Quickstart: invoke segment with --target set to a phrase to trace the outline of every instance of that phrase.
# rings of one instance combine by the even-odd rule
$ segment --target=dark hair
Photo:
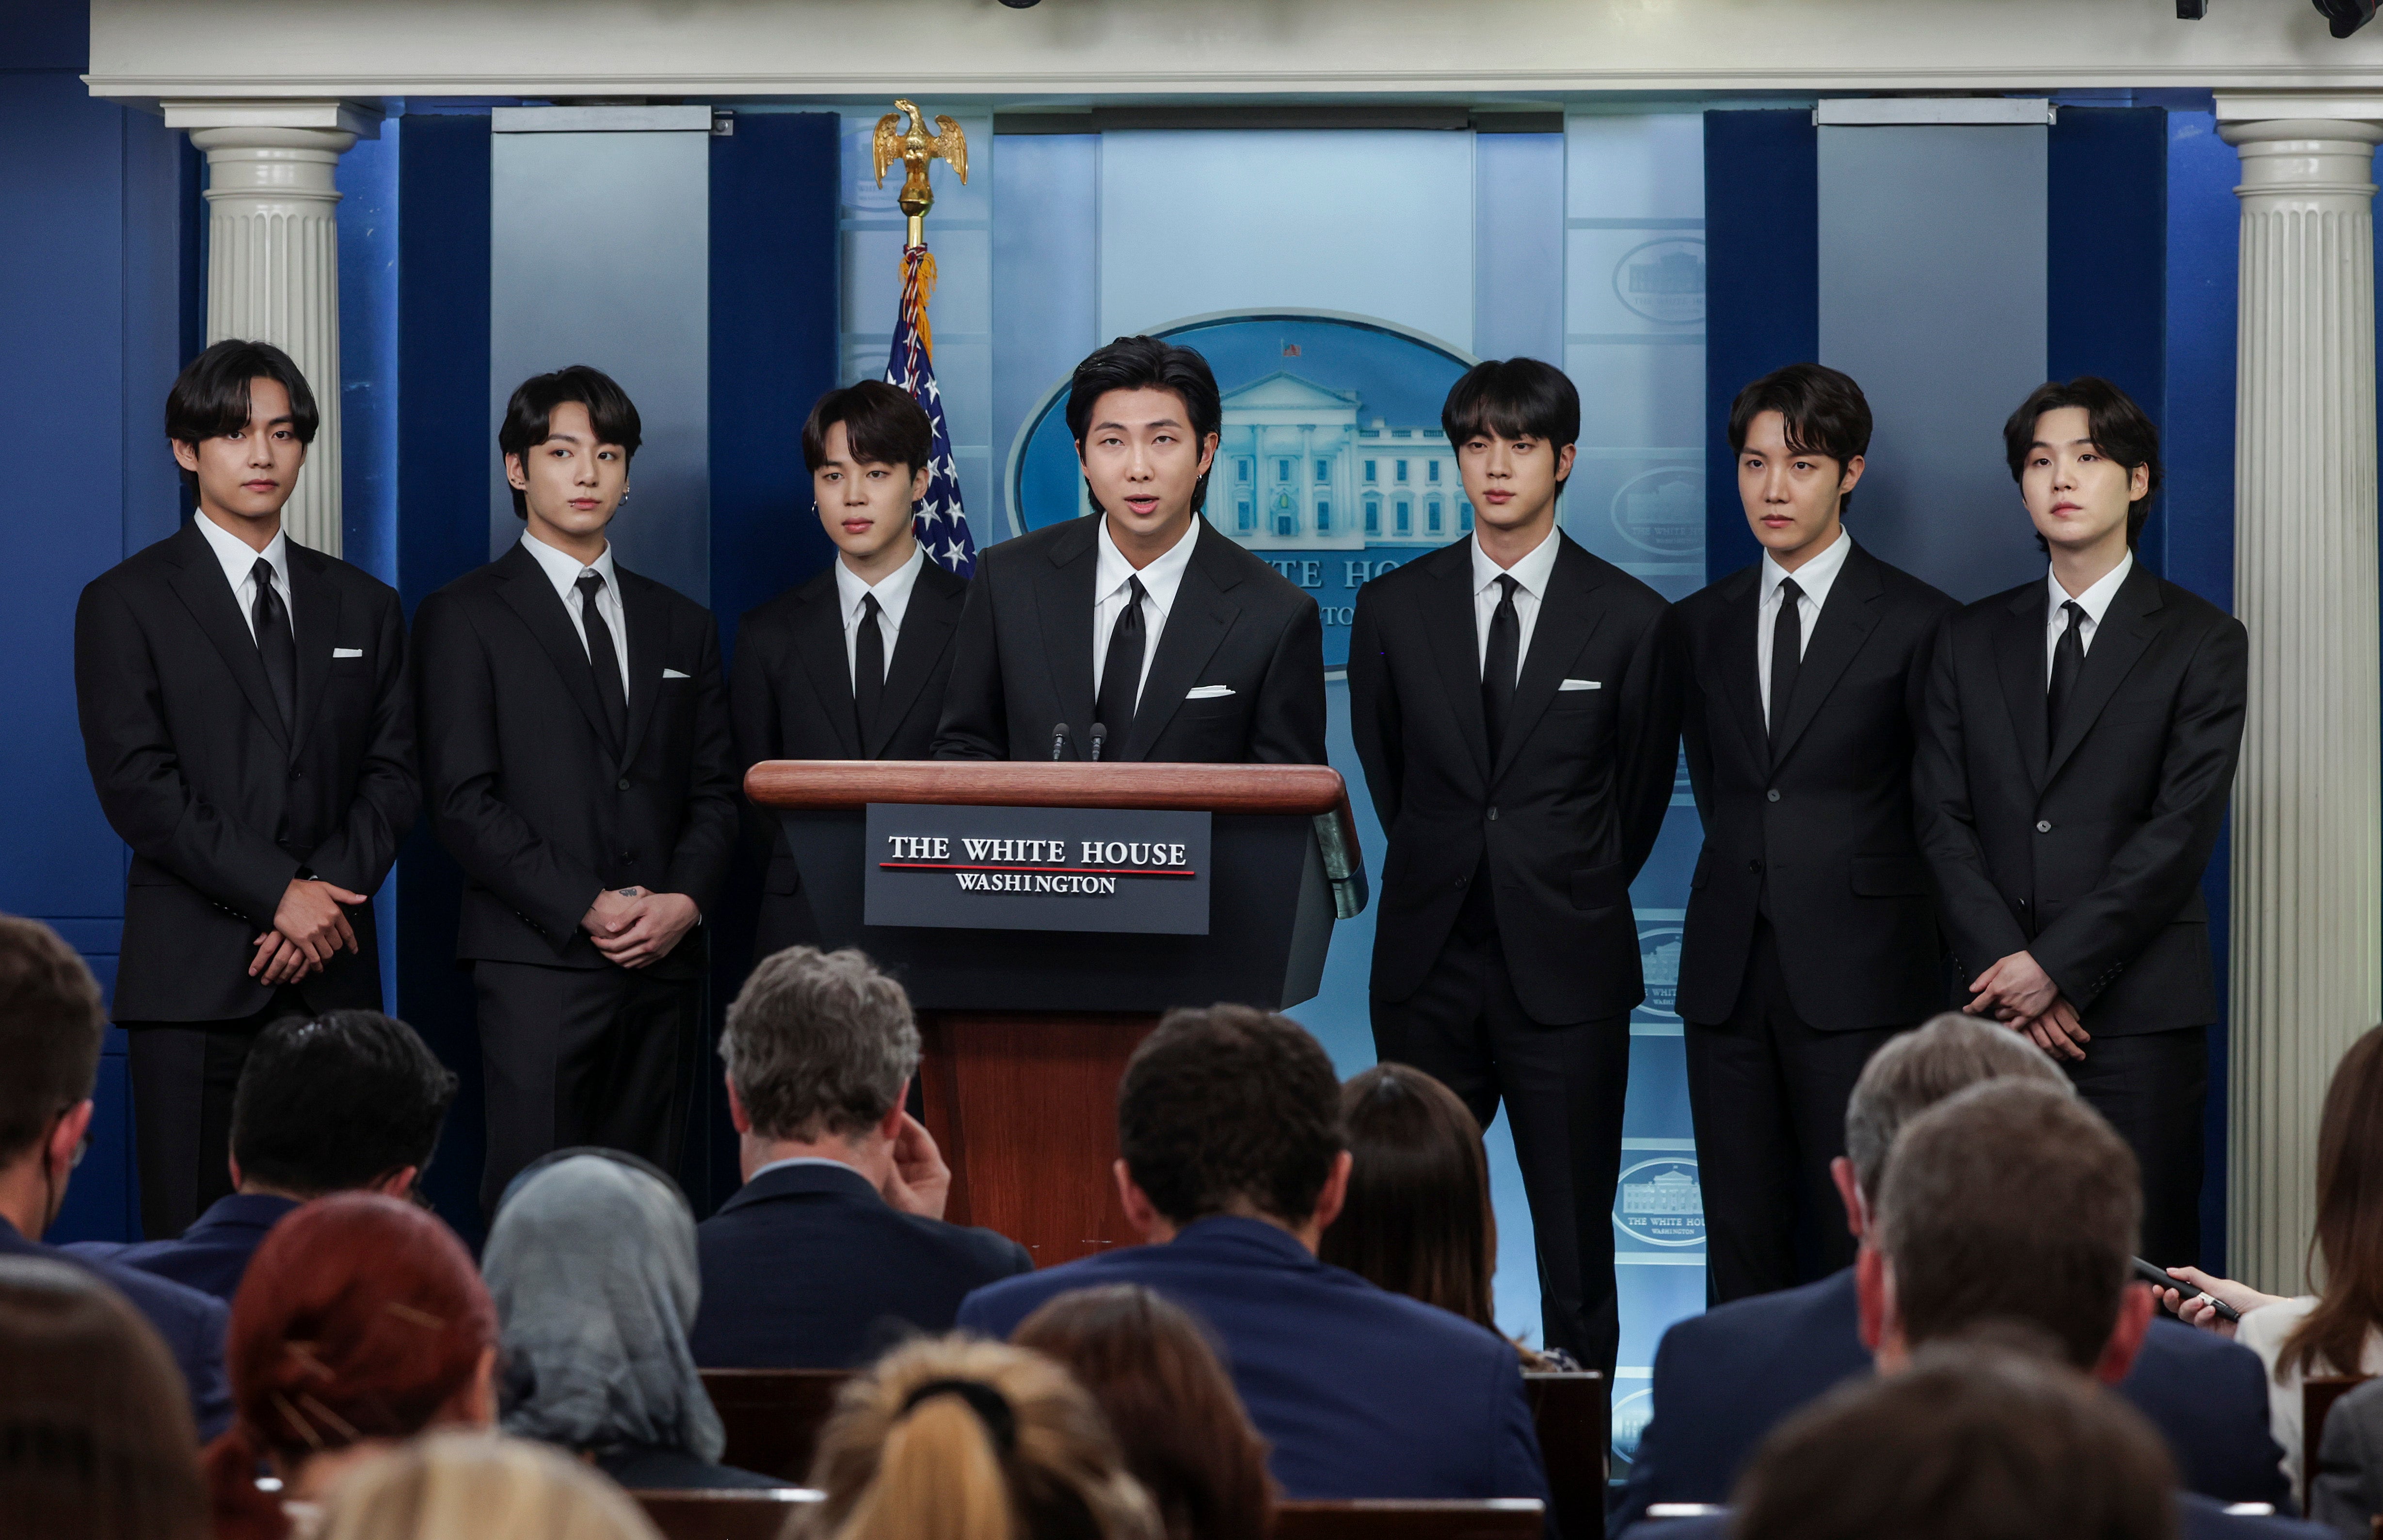
[[[1204,357],[1194,350],[1146,336],[1119,337],[1080,362],[1072,376],[1065,417],[1080,458],[1097,400],[1108,392],[1152,388],[1172,392],[1183,402],[1196,450],[1221,428],[1221,400],[1215,376]],[[1204,509],[1208,475],[1204,474],[1195,485],[1191,506],[1195,516]]]
[[[575,402],[586,408],[598,442],[618,446],[631,462],[641,443],[641,421],[633,401],[616,382],[601,372],[585,364],[574,364],[551,373],[532,376],[512,393],[498,436],[501,454],[520,457],[550,437],[550,415],[562,404]],[[512,488],[512,499],[517,517],[527,518],[526,494]]]
[[[37,920],[0,914],[0,1064],[7,1067],[0,1076],[0,1164],[11,1162],[39,1142],[57,1117],[93,1095],[105,1024],[99,988],[81,958],[50,927]]]
[[[1997,1342],[1975,1340],[1932,1344],[1901,1374],[1852,1379],[1780,1426],[1764,1440],[1735,1488],[1733,1535],[1741,1540],[1868,1540],[1876,1535],[1924,1535],[1940,1540],[2172,1540],[2178,1533],[2175,1469],[2161,1437],[2136,1409],[2072,1369]]]
[[[1433,1304],[1495,1331],[1490,1287],[1496,1242],[1481,1128],[1471,1112],[1449,1088],[1420,1069],[1381,1063],[1353,1077],[1341,1090],[1340,1112],[1352,1160],[1345,1205],[1322,1238],[1319,1257],[1386,1288]]]
[[[260,1031],[242,1067],[234,1098],[228,1149],[247,1177],[305,1198],[368,1185],[405,1166],[426,1167],[459,1082],[405,1023],[371,1010],[343,1008],[312,1018],[291,1016]]]
[[[1814,363],[1797,363],[1773,371],[1743,387],[1732,403],[1726,434],[1734,454],[1743,454],[1753,419],[1766,412],[1779,412],[1783,415],[1785,444],[1792,452],[1833,459],[1843,472],[1852,460],[1865,456],[1873,428],[1872,414],[1858,384],[1846,374]],[[1840,513],[1850,505],[1851,492],[1840,495]]]
[[[826,430],[840,423],[846,425],[850,454],[855,462],[901,465],[914,474],[930,463],[933,431],[926,413],[909,393],[883,380],[870,379],[825,392],[814,405],[801,430],[801,444],[807,469],[816,473],[827,459]]]
[[[1131,1472],[1152,1497],[1169,1540],[1257,1540],[1271,1530],[1275,1493],[1266,1469],[1267,1446],[1256,1434],[1211,1344],[1191,1314],[1139,1283],[1063,1292],[1035,1310],[1011,1333],[1012,1345],[1039,1351],[1066,1366],[1099,1404]]]
[[[2364,1032],[2346,1052],[2333,1072],[2324,1102],[2317,1136],[2316,1213],[2306,1268],[2314,1289],[2317,1261],[2322,1258],[2325,1282],[2316,1304],[2290,1332],[2277,1358],[2275,1372],[2279,1381],[2294,1366],[2303,1374],[2357,1373],[2368,1335],[2383,1322],[2383,1027]]]
[[[251,414],[250,384],[255,378],[270,378],[282,385],[290,399],[291,428],[302,444],[311,445],[320,426],[316,400],[302,371],[283,350],[261,340],[224,339],[208,347],[184,367],[169,390],[164,417],[168,440],[192,445],[246,428]],[[185,489],[195,492],[198,481],[192,471],[179,471]]]
[[[173,1360],[151,1325],[88,1269],[46,1257],[0,1257],[0,1534],[102,1540],[206,1540],[208,1515],[189,1400]]]
[[[1344,1140],[1339,1112],[1340,1086],[1327,1054],[1303,1028],[1284,1016],[1241,1004],[1170,1011],[1130,1057],[1118,1090],[1119,1149],[1132,1178],[1165,1217],[1180,1226],[1213,1214],[1251,1211],[1294,1223],[1311,1216]]]
[[[1444,401],[1441,420],[1443,430],[1452,447],[1486,432],[1509,440],[1526,437],[1541,439],[1554,451],[1577,442],[1581,414],[1578,390],[1562,370],[1538,359],[1520,357],[1475,364],[1454,384]]]
[[[2142,1208],[2136,1157],[2107,1123],[2063,1087],[2001,1078],[1961,1091],[1911,1119],[1895,1139],[1878,1193],[1878,1244],[1889,1265],[1905,1336],[1913,1346],[1997,1318],[2035,1324],[2057,1339],[2069,1362],[2081,1370],[2095,1364],[2116,1327]]]
[[[2134,401],[2115,385],[2098,376],[2081,376],[2066,383],[2047,382],[2035,388],[2006,422],[2004,431],[2007,464],[2015,481],[2021,480],[2026,459],[2036,442],[2037,422],[2043,413],[2067,408],[2081,408],[2087,413],[2089,440],[2098,451],[2131,473],[2136,467],[2149,467],[2148,482],[2143,496],[2130,501],[2127,521],[2127,541],[2134,546],[2163,480],[2157,427]]]

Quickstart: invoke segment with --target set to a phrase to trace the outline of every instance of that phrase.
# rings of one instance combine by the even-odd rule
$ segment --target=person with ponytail
[[[233,1424],[206,1451],[205,1465],[215,1514],[215,1540],[274,1540],[311,1533],[326,1497],[352,1468],[395,1444],[434,1426],[488,1427],[495,1419],[494,1372],[498,1334],[495,1310],[465,1249],[438,1218],[401,1201],[366,1192],[344,1192],[308,1202],[278,1224],[256,1252],[233,1302],[227,1361],[234,1408]],[[278,1478],[278,1496],[258,1485],[260,1473]]]
[[[825,1498],[796,1521],[790,1540],[1159,1540],[1162,1533],[1149,1497],[1128,1472],[1120,1450],[1091,1396],[1056,1363],[1038,1354],[998,1343],[953,1337],[915,1340],[846,1385],[821,1439],[809,1481]]]

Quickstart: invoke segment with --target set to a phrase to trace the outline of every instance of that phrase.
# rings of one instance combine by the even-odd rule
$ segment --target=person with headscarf
[[[483,1255],[483,1274],[496,1302],[502,1350],[501,1425],[506,1432],[574,1450],[628,1489],[768,1487],[784,1484],[719,1463],[725,1441],[722,1423],[686,1344],[700,1296],[693,1215],[677,1188],[648,1164],[616,1152],[561,1151],[521,1174],[502,1197]]]

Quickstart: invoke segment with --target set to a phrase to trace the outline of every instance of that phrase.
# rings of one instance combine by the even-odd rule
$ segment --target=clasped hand
[[[2022,951],[2003,957],[1968,984],[1974,997],[1964,1008],[1969,1014],[1990,1015],[2029,1038],[2052,1057],[2082,1061],[2090,1034],[2083,1028],[2074,1005],[2060,993],[2057,985],[2028,952]]]
[[[361,948],[342,906],[366,904],[369,898],[319,879],[295,878],[290,881],[276,910],[273,928],[257,936],[248,975],[273,988],[321,971],[342,947],[352,955]]]
[[[658,893],[637,887],[600,892],[581,922],[599,952],[610,960],[628,969],[647,967],[667,955],[700,917],[691,898],[680,893]]]

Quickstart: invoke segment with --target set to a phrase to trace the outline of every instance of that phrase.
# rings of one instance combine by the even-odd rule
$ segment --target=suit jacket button
[[[1497,821],[1499,815],[1499,810],[1494,805],[1487,809],[1487,817],[1489,821]]]
[[[1468,881],[1466,877],[1461,876],[1453,880],[1453,885],[1456,889],[1463,890],[1467,884]]]
[[[1747,869],[1750,874],[1759,875],[1763,869],[1762,862],[1759,858],[1748,860]]]
[[[1776,803],[1781,800],[1781,794],[1775,787],[1767,791],[1766,795],[1768,802]]]
[[[623,776],[617,782],[617,789],[621,791],[626,791],[630,789],[631,783],[630,779]]]
[[[2036,831],[2040,833],[2047,833],[2051,832],[2053,826],[2049,820],[2040,820],[2035,825]]]
[[[290,771],[289,779],[293,782],[303,781],[303,770],[293,768]]]

